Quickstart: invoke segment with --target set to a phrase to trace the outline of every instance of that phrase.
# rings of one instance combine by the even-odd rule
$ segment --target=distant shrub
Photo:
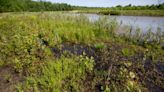
[[[121,12],[117,11],[110,11],[109,14],[112,15],[121,15]]]
[[[99,14],[108,15],[109,15],[109,11],[100,11]]]
[[[114,11],[103,11],[99,12],[100,14],[107,15],[121,15],[121,12],[120,11],[116,11],[112,10]]]

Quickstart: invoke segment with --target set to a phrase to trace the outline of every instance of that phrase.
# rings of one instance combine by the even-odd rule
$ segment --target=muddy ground
[[[86,81],[84,82],[86,86],[87,91],[90,90],[98,92],[104,91],[101,88],[101,87],[106,85],[110,86],[111,84],[111,82],[122,85],[127,79],[126,77],[120,78],[118,78],[123,76],[121,75],[119,75],[119,71],[121,71],[122,67],[126,69],[127,69],[128,72],[134,72],[136,75],[137,76],[131,80],[136,81],[145,88],[142,89],[149,92],[164,92],[164,65],[163,61],[153,62],[152,57],[150,56],[145,56],[145,52],[141,49],[136,49],[135,54],[130,56],[126,56],[122,54],[122,49],[126,48],[133,49],[127,45],[124,46],[120,44],[112,43],[107,43],[107,46],[104,48],[98,49],[94,47],[81,44],[64,43],[60,45],[60,48],[53,48],[53,52],[54,52],[56,57],[60,58],[60,56],[64,54],[66,51],[66,57],[68,54],[68,58],[71,54],[77,55],[81,55],[85,53],[87,57],[94,57],[95,63],[94,70],[97,72],[103,71],[107,73],[102,73],[98,74],[96,73],[88,74],[88,77]],[[92,87],[91,86],[92,82],[95,81],[96,79],[96,86]],[[121,88],[119,89],[123,89],[125,88]],[[129,66],[127,65],[130,64]]]

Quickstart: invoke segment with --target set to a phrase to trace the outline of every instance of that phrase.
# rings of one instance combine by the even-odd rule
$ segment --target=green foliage
[[[129,81],[131,80],[127,81],[126,88],[125,92],[142,92],[141,89],[140,85],[139,85],[134,81]]]
[[[124,15],[138,16],[164,16],[164,13],[163,12],[164,10],[122,10],[122,12],[120,9],[121,14]]]
[[[122,14],[118,11],[110,11],[109,14],[112,15],[119,15]]]
[[[46,37],[47,36],[51,37],[50,32],[48,36],[48,31],[46,35],[45,35],[44,33],[43,38],[38,37],[40,36],[38,35],[42,32],[37,29],[40,27],[34,24],[37,23],[37,19],[33,16],[29,17],[20,17],[20,19],[16,18],[11,16],[10,18],[7,17],[1,20],[0,25],[0,33],[1,31],[0,38],[0,49],[1,47],[0,56],[0,60],[6,65],[10,64],[14,65],[14,67],[15,69],[20,71],[25,67],[33,66],[32,65],[33,63],[38,62],[42,62],[47,60],[48,59],[53,57],[53,55],[49,48],[45,45],[43,44],[43,40],[46,40],[48,41],[49,44],[53,39],[49,40],[49,39],[47,40]],[[24,22],[25,21],[27,22]]]
[[[1,59],[0,57],[1,62],[5,62],[5,64],[9,63],[13,63],[17,65],[18,68],[24,67],[19,62],[21,62],[28,65],[32,63],[34,61],[44,61],[50,57],[52,56],[52,52],[51,52],[49,47],[53,47],[55,44],[59,44],[63,41],[68,41],[85,43],[89,43],[93,42],[97,39],[102,40],[106,40],[107,36],[103,38],[103,36],[99,37],[96,37],[95,26],[97,26],[92,24],[84,17],[77,17],[61,16],[57,15],[51,16],[54,14],[44,15],[32,15],[27,15],[7,16],[0,19],[0,33],[1,31],[0,38],[0,49],[1,47],[0,55]],[[98,33],[102,34],[106,34],[108,32],[101,31]]]
[[[153,61],[158,60],[163,61],[163,56],[164,54],[162,48],[153,47],[157,44],[162,43],[163,35],[159,32],[153,34],[150,32],[142,36],[139,31],[133,37],[127,33],[127,35],[121,36],[116,35],[118,25],[116,21],[105,18],[101,18],[94,22],[90,22],[89,19],[82,15],[78,16],[73,16],[65,15],[61,13],[47,12],[49,13],[26,13],[20,14],[14,13],[1,14],[0,23],[0,66],[9,66],[22,76],[25,77],[25,81],[18,83],[17,90],[21,92],[24,91],[30,92],[35,90],[36,92],[41,90],[46,92],[53,91],[57,92],[74,91],[83,91],[85,85],[80,85],[86,82],[87,78],[92,78],[93,76],[97,78],[92,83],[92,79],[90,80],[93,87],[97,81],[106,80],[109,84],[102,85],[102,89],[106,91],[118,91],[131,92],[140,91],[140,85],[137,81],[133,81],[134,78],[138,79],[136,72],[127,70],[132,68],[132,62],[123,63],[124,65],[117,64],[118,62],[115,62],[115,58],[119,62],[119,56],[120,54],[117,49],[113,50],[115,47],[119,49],[123,44],[122,54],[127,58],[132,58],[127,56],[133,56],[140,47],[136,45],[139,45],[145,47],[143,53],[146,47],[146,50],[144,54],[146,59],[147,56],[151,57]],[[114,62],[114,67],[113,69],[117,69],[111,72],[101,69],[97,71],[93,57],[88,58],[86,54],[78,56],[76,56],[67,53],[60,57],[55,58],[52,50],[56,45],[59,46],[63,43],[68,43],[72,44],[76,43],[81,44],[85,44],[85,46],[92,46],[94,51],[98,51],[93,48],[101,49],[103,50],[99,50],[105,55],[100,56],[100,58],[96,56],[95,60],[101,60],[104,62],[96,64],[108,65],[101,68],[108,68],[110,63],[110,62]],[[152,45],[145,43],[145,45],[139,44],[141,37],[146,42],[146,40],[152,38]],[[107,49],[108,42],[112,46]],[[9,81],[11,81],[11,77],[5,78]],[[113,58],[109,58],[108,56],[113,56]],[[99,73],[94,75],[94,72]],[[129,46],[134,45],[133,48]],[[125,47],[125,45],[129,45]],[[62,46],[60,49],[62,50]],[[124,57],[120,56],[124,59]],[[116,45],[119,44],[119,46]]]
[[[100,7],[102,8],[98,7],[76,7],[77,9],[82,10],[164,10],[164,3],[162,3],[158,5],[153,5],[155,4],[151,5],[139,6],[132,6],[131,4],[124,6],[118,5],[115,7],[106,8]]]
[[[92,7],[78,7],[76,8],[78,12],[83,13],[93,13],[107,15],[124,15],[139,16],[164,16],[164,3],[158,5],[154,5],[138,6],[134,6],[130,5],[124,6],[119,5],[115,7],[106,8]]]
[[[103,43],[98,43],[93,46],[97,49],[102,49],[106,47]]]
[[[102,11],[98,12],[101,14],[108,15],[121,15],[121,12],[120,11],[116,11],[112,10],[113,11]]]
[[[44,1],[36,2],[38,1],[26,0],[0,0],[0,12],[12,12],[27,11],[59,11],[68,10],[72,10],[73,8],[72,6],[62,3],[64,4],[60,4],[54,3]]]
[[[127,48],[123,48],[122,50],[122,54],[125,56],[133,56],[135,54],[134,50]]]
[[[51,92],[49,91],[56,92],[67,91],[71,90],[76,92],[78,91],[82,91],[83,89],[83,85],[81,85],[82,81],[84,81],[85,80],[86,72],[89,72],[93,70],[94,62],[94,60],[87,57],[80,57],[74,56],[70,58],[67,58],[63,56],[59,59],[54,61],[48,62],[42,66],[41,73],[37,75],[27,77],[27,79],[25,84],[23,87],[24,91],[32,88],[33,89],[37,92],[37,91],[41,90],[44,92]]]

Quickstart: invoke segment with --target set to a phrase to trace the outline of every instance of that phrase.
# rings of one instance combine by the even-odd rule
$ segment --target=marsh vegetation
[[[3,92],[10,92],[14,91],[23,92],[89,92],[156,92],[162,92],[164,89],[163,80],[164,82],[164,48],[162,44],[164,40],[164,34],[161,30],[155,33],[150,31],[143,33],[139,31],[135,31],[133,35],[130,30],[125,33],[117,34],[119,30],[117,30],[119,25],[117,21],[106,18],[100,18],[92,23],[87,17],[82,15],[78,16],[70,16],[65,14],[52,12],[38,13],[32,13],[28,12],[26,13],[4,13],[0,14],[0,90]]]

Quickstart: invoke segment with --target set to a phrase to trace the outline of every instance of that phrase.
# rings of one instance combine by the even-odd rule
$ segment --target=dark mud
[[[77,55],[83,55],[85,53],[88,57],[92,57],[91,56],[95,58],[97,58],[96,55],[96,48],[87,46],[87,45],[78,44],[64,43],[59,46],[61,47],[54,48],[52,49],[55,54],[55,57],[59,57],[58,58],[62,56],[60,55],[63,55],[65,53]]]
[[[21,73],[16,73],[14,69],[10,66],[2,66],[4,67],[0,67],[0,92],[13,92],[15,89],[16,85],[14,84],[16,84],[23,81],[22,75],[19,74]]]
[[[150,56],[145,56],[143,51],[139,49],[136,50],[134,55],[130,56],[124,56],[121,52],[123,48],[127,48],[132,49],[132,48],[128,46],[124,46],[114,43],[110,43],[106,44],[106,48],[98,49],[94,47],[82,44],[64,43],[61,44],[61,45],[54,48],[53,47],[53,51],[55,55],[55,57],[60,58],[62,54],[68,56],[72,54],[77,55],[82,55],[85,53],[86,56],[90,57],[94,57],[95,62],[94,71],[93,73],[88,74],[87,78],[84,83],[86,87],[86,91],[91,91],[100,92],[102,91],[101,87],[108,85],[109,87],[113,85],[110,83],[114,83],[117,87],[121,87],[117,90],[120,91],[124,88],[123,84],[124,85],[128,79],[127,79],[126,75],[120,75],[119,72],[123,69],[127,69],[127,71],[129,71],[124,74],[128,74],[128,72],[134,72],[136,75],[136,77],[130,80],[136,81],[146,89],[143,91],[154,92],[164,92],[164,64],[162,61],[156,62],[158,63],[153,63],[153,61]],[[91,86],[92,83],[93,85],[93,81],[96,81],[94,86]]]

